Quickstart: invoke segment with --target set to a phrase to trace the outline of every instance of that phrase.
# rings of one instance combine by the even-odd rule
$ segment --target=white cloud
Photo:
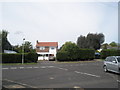
[[[108,39],[106,36],[106,40],[109,41],[111,40],[110,38],[115,38],[113,40],[117,40],[116,39],[116,31],[114,35],[112,30],[115,29],[117,32],[116,24],[117,24],[116,20],[117,22],[116,14],[117,16],[117,9],[116,11],[117,6],[115,4],[111,3],[97,3],[93,2],[95,3],[4,3],[3,11],[4,27],[6,29],[10,32],[9,39],[10,40],[12,44],[21,43],[22,43],[22,38],[24,37],[35,45],[36,41],[36,40],[43,41],[57,41],[60,43],[60,47],[64,42],[68,41],[72,41],[76,42],[77,37],[80,35],[85,35],[89,33],[90,32],[96,33],[97,32],[102,32],[106,34],[104,35],[108,35],[108,29],[109,29],[111,33],[109,33],[111,37],[109,38]],[[16,32],[19,31],[23,32],[24,36],[17,35],[13,34]],[[15,37],[17,37],[17,38],[13,38]]]

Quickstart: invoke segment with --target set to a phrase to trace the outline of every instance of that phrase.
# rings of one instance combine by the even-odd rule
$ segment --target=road
[[[36,64],[24,65],[3,65],[2,67],[2,71],[3,79],[2,77],[3,86],[7,88],[83,88],[81,89],[88,88],[119,88],[120,84],[120,76],[117,74],[109,72],[107,73],[103,71],[103,61],[94,61],[82,62],[69,62],[71,63],[63,62],[44,61],[42,61]]]

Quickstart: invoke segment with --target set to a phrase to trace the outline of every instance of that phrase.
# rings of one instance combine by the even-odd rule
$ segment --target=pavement
[[[63,63],[63,62],[45,61],[41,61],[36,64],[20,65],[3,65],[2,68],[2,86],[5,88],[11,88],[15,89],[20,88],[31,88],[35,89],[42,88],[71,88],[68,90],[74,89],[85,90],[89,88],[107,88],[110,90],[110,89],[119,90],[120,88],[120,75],[110,72],[107,73],[103,71],[103,61],[99,61],[77,62],[69,62]]]

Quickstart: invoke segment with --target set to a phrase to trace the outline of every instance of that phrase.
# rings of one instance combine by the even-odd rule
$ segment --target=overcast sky
[[[9,31],[8,39],[12,45],[16,45],[19,44],[19,46],[22,42],[23,37],[24,38],[28,41],[32,42],[32,43],[35,47],[36,41],[36,40],[41,41],[47,41],[54,42],[54,41],[59,43],[59,47],[67,41],[71,41],[76,43],[77,39],[80,35],[84,35],[85,36],[89,33],[103,33],[105,36],[105,42],[109,43],[113,41],[117,42],[118,40],[118,3],[116,2],[50,2],[46,3],[38,2],[8,2],[4,3],[0,3],[0,7],[2,4],[2,8],[0,9],[2,13],[2,22],[0,22],[3,25],[0,28]]]

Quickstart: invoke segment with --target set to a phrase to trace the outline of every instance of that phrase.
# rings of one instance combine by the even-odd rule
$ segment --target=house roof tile
[[[53,46],[57,47],[58,46],[58,42],[37,42],[36,46]]]

